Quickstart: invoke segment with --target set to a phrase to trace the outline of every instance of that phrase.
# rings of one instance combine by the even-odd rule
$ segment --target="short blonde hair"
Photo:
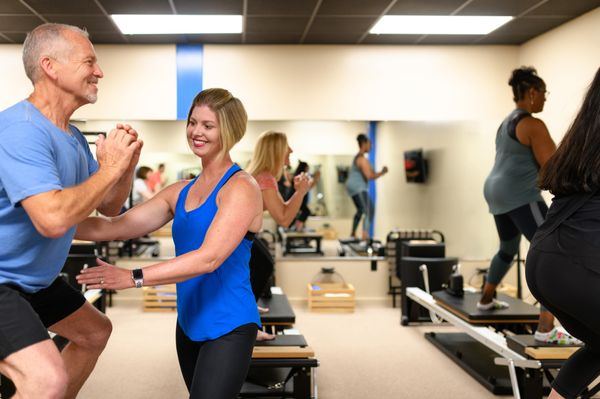
[[[219,154],[221,157],[228,153],[235,144],[240,141],[246,131],[248,117],[242,102],[228,91],[221,88],[212,88],[203,90],[194,98],[188,114],[186,126],[189,125],[192,112],[197,106],[206,106],[216,114],[220,130],[222,147]]]
[[[64,33],[68,31],[76,33],[88,38],[90,37],[87,32],[75,26],[63,24],[51,23],[45,23],[37,27],[28,33],[23,45],[23,52],[22,57],[25,70],[27,76],[34,84],[40,79],[41,75],[39,60],[42,56],[49,56],[55,59],[62,60],[68,54],[71,44]]]
[[[268,172],[277,179],[281,177],[285,160],[286,153],[288,148],[288,142],[285,133],[272,131],[266,131],[260,135],[256,144],[252,159],[248,167],[248,173],[255,176],[263,172]]]

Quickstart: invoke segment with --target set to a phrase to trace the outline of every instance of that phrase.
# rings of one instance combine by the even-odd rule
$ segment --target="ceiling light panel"
[[[386,15],[381,18],[373,27],[370,31],[371,34],[443,34],[474,35],[484,35],[489,33],[513,19],[511,16],[430,16],[418,15],[414,16],[404,15]]]
[[[140,15],[118,14],[111,16],[122,33],[132,35],[141,34],[209,34],[207,33],[221,34],[242,33],[242,15],[236,15]]]

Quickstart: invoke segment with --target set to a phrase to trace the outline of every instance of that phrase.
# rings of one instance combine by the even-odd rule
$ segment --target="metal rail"
[[[448,310],[437,304],[431,295],[416,287],[408,287],[406,290],[407,297],[436,314],[501,356],[495,359],[495,363],[499,365],[507,365],[515,399],[520,399],[519,389],[516,374],[515,367],[538,369],[542,367],[541,362],[529,359],[523,356],[507,347],[506,340],[504,336],[488,327],[475,326],[467,322]]]

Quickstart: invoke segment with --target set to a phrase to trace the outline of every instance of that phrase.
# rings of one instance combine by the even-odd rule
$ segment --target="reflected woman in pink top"
[[[246,171],[257,180],[262,193],[263,203],[263,209],[268,211],[278,225],[286,227],[293,222],[302,204],[303,199],[310,189],[312,180],[307,174],[302,173],[294,177],[293,183],[296,191],[289,200],[285,201],[280,194],[277,187],[277,181],[282,175],[284,166],[290,164],[289,156],[292,152],[287,140],[285,133],[270,131],[266,131],[259,136],[250,164]]]

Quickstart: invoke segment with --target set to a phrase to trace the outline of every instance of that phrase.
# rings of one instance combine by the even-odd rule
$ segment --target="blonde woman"
[[[266,131],[259,136],[252,159],[246,171],[256,179],[262,193],[263,210],[267,210],[277,224],[286,227],[290,225],[295,218],[302,204],[303,198],[310,188],[311,181],[305,173],[294,178],[293,183],[296,191],[289,200],[285,201],[278,190],[277,182],[283,173],[284,167],[290,164],[289,156],[292,151],[288,144],[286,135],[280,132]],[[257,341],[274,340],[275,336],[258,330]],[[259,307],[259,312],[266,313],[268,309]]]
[[[301,173],[293,178],[295,193],[285,202],[278,190],[277,183],[283,172],[283,168],[290,165],[289,157],[292,152],[284,132],[266,131],[259,136],[251,162],[247,170],[257,181],[262,193],[263,209],[268,211],[277,224],[286,227],[293,222],[300,209],[304,197],[310,189],[312,181],[307,174]]]
[[[77,227],[76,238],[95,241],[121,239],[141,236],[157,229],[173,219],[173,237],[177,256],[173,259],[131,271],[99,261],[100,266],[83,270],[78,277],[79,282],[91,288],[117,289],[177,283],[177,308],[176,345],[181,370],[192,399],[234,399],[240,391],[248,370],[260,320],[250,283],[249,262],[253,236],[262,226],[261,194],[255,180],[232,161],[229,151],[243,136],[246,129],[247,117],[242,103],[225,89],[207,89],[198,94],[194,100],[188,115],[186,131],[188,144],[192,152],[202,161],[202,172],[197,178],[172,184],[147,201],[114,218],[89,218]]]

